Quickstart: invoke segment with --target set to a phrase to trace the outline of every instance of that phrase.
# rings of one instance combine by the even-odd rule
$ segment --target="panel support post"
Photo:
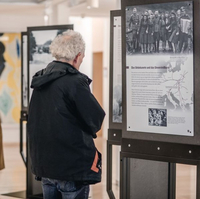
[[[197,166],[197,170],[196,183],[197,181],[196,186],[196,199],[200,199],[200,187],[199,189],[200,185],[200,161],[198,161]]]

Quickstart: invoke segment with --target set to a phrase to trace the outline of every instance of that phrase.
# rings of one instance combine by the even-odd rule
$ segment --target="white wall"
[[[105,18],[104,25],[104,47],[103,68],[103,99],[104,109],[106,113],[106,116],[104,121],[103,132],[103,137],[107,139],[107,134],[109,122],[109,61],[110,47],[109,49],[110,43],[110,20],[109,18]]]
[[[80,68],[80,71],[85,74],[90,78],[92,78],[92,71],[93,73],[92,66],[92,46],[92,19],[90,18],[72,17],[71,18],[70,16],[69,21],[70,24],[74,24],[74,30],[80,32],[83,37],[84,41],[85,41],[86,45],[85,57],[82,64]]]
[[[105,18],[92,18],[92,36],[93,34],[92,41],[92,48],[93,52],[103,52],[104,48],[104,26]]]
[[[39,26],[44,25],[44,15],[45,5],[43,4],[34,5],[24,4],[16,4],[12,3],[14,4],[0,4],[0,32],[19,32],[26,31],[27,27],[30,26]]]
[[[57,5],[57,12],[58,24],[65,24],[69,23],[70,11],[70,10],[67,5],[67,3],[61,3]]]
[[[27,30],[27,26],[39,26],[44,25],[44,19],[42,15],[37,15],[33,17],[33,16],[22,15],[18,16],[14,15],[1,15],[0,13],[0,32],[20,32],[25,31]]]
[[[103,52],[103,107],[106,114],[103,125],[103,137],[106,138],[107,138],[108,121],[109,115],[109,41],[110,27],[109,22],[110,24],[110,19],[107,17],[103,17],[101,18],[92,18],[92,37],[93,35],[92,44],[93,52]]]

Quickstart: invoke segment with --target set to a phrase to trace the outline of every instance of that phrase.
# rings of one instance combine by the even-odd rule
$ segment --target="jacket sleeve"
[[[101,128],[102,123],[105,116],[105,112],[104,111],[100,105],[91,92],[89,86],[87,79],[83,78],[82,80],[82,77],[76,86],[76,87],[74,95],[74,101],[80,120],[83,120],[80,122],[84,125],[84,129],[85,129],[95,138],[97,137],[96,134]]]

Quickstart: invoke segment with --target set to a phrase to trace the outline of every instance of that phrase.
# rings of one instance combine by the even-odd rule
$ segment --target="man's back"
[[[30,141],[30,147],[33,173],[38,176],[46,177],[59,180],[79,181],[83,181],[86,183],[90,181],[100,181],[100,175],[91,170],[92,165],[95,158],[96,150],[93,140],[101,125],[98,120],[102,121],[105,115],[103,111],[96,100],[90,92],[89,87],[90,80],[85,76],[68,64],[54,61],[43,71],[38,73],[33,80],[32,86],[34,89],[30,105],[28,125],[28,133]]]

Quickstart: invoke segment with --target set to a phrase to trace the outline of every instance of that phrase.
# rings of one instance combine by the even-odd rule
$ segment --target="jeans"
[[[89,193],[89,185],[85,186],[86,185],[79,185],[72,181],[63,181],[50,179],[46,178],[42,178],[42,187],[43,191],[44,199],[88,199]]]

